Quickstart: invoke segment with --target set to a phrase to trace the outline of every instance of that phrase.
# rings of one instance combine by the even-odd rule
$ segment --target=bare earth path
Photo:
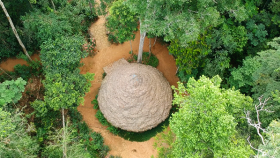
[[[90,128],[97,132],[100,132],[104,138],[105,144],[109,146],[111,150],[109,154],[117,156],[121,156],[123,158],[150,158],[152,155],[157,156],[157,151],[153,147],[155,139],[153,138],[147,141],[143,142],[133,142],[125,140],[122,138],[114,135],[107,131],[105,126],[101,125],[95,116],[96,110],[93,109],[93,105],[91,103],[98,91],[101,85],[102,79],[103,68],[109,64],[122,58],[126,59],[131,55],[128,53],[130,50],[130,45],[128,41],[123,44],[115,45],[111,45],[107,40],[104,23],[105,22],[104,18],[101,18],[91,26],[90,30],[91,36],[95,38],[98,50],[97,54],[93,57],[88,57],[80,61],[84,63],[84,65],[81,69],[81,73],[84,74],[87,72],[95,73],[95,78],[92,82],[92,86],[89,93],[86,94],[85,99],[84,106],[80,105],[78,109],[83,116],[83,118]],[[152,49],[153,54],[155,54],[159,60],[159,64],[157,68],[162,72],[167,79],[171,85],[177,85],[178,78],[175,75],[177,69],[176,67],[174,58],[168,54],[168,49],[164,46],[158,43]],[[17,64],[27,64],[27,62],[22,59],[8,59],[1,63],[0,66],[2,68],[9,71],[13,71],[13,67]],[[139,41],[140,36],[138,31],[135,39],[132,43],[133,48],[133,52],[137,54],[138,47]],[[146,37],[144,47],[144,51],[148,51],[148,45],[149,41]],[[32,59],[39,59],[39,54],[32,55]]]
[[[153,155],[156,156],[157,152],[153,145],[155,140],[152,137],[150,140],[143,142],[132,142],[124,139],[118,136],[114,136],[114,135],[107,131],[105,126],[101,125],[95,116],[96,111],[91,103],[98,91],[102,81],[103,68],[109,64],[122,58],[129,58],[130,45],[128,41],[123,44],[113,45],[107,42],[107,38],[105,32],[104,20],[105,19],[101,18],[91,26],[90,31],[91,35],[96,39],[97,48],[98,50],[97,54],[93,57],[87,57],[81,61],[84,65],[81,69],[81,73],[85,74],[86,72],[95,73],[95,78],[92,82],[92,86],[89,92],[86,94],[85,99],[84,106],[80,105],[78,109],[83,116],[83,118],[90,128],[97,132],[100,132],[104,138],[105,144],[109,146],[111,150],[109,154],[117,156],[121,156],[123,158],[149,158]],[[159,66],[157,67],[164,75],[167,79],[171,85],[177,85],[178,78],[175,76],[176,70],[175,60],[172,56],[168,54],[168,49],[157,42],[151,51],[155,54],[159,60]],[[138,31],[135,39],[132,43],[133,47],[133,52],[137,54],[139,40],[140,36]],[[149,41],[146,37],[144,47],[144,51],[148,51],[148,43]]]
[[[14,71],[14,66],[18,64],[23,65],[28,65],[26,61],[23,59],[12,58],[8,58],[7,60],[0,63],[0,68],[1,68],[7,71]],[[40,54],[34,54],[30,57],[34,60],[40,60],[39,55]],[[2,73],[1,70],[0,73]]]

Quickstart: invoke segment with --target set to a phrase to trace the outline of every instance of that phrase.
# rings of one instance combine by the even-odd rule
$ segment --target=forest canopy
[[[80,59],[87,57],[90,52],[94,52],[95,40],[89,36],[88,27],[100,17],[104,17],[109,41],[116,44],[129,41],[133,53],[131,43],[135,38],[136,31],[140,30],[140,38],[137,62],[142,63],[143,48],[145,37],[150,39],[149,44],[150,50],[148,60],[151,56],[151,38],[158,39],[167,46],[169,53],[175,58],[177,69],[176,75],[181,79],[177,87],[173,87],[174,93],[173,103],[175,111],[169,120],[170,129],[166,135],[160,135],[157,145],[160,157],[280,157],[279,141],[272,139],[279,136],[280,100],[280,67],[279,63],[280,59],[280,2],[276,0],[133,0],[101,0],[97,3],[93,0],[0,0],[1,7],[0,16],[0,58],[1,62],[13,57],[22,58],[28,61],[28,65],[16,65],[13,71],[9,72],[0,68],[0,155],[7,157],[66,157],[70,155],[74,157],[106,157],[110,147],[104,145],[103,137],[89,128],[76,108],[83,104],[85,94],[90,91],[91,84],[94,78],[94,73],[81,74],[80,68],[83,64]],[[40,53],[40,60],[33,60],[28,56],[36,53]],[[161,146],[166,142],[169,146]],[[32,90],[31,85],[37,85]]]

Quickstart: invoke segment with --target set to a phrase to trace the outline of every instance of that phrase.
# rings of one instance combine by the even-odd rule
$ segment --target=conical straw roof
[[[135,63],[128,63],[125,59],[121,59],[110,65],[104,68],[104,69],[107,74],[103,81],[99,92],[98,99],[100,109],[106,119],[114,126],[128,131],[139,132],[145,131],[155,127],[169,116],[169,112],[171,108],[172,98],[172,92],[169,84],[162,74],[156,68],[146,65]]]

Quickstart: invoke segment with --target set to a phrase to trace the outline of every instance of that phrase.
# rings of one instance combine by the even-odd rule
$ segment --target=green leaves
[[[62,108],[68,109],[69,108],[73,108],[83,103],[83,97],[85,94],[85,92],[88,92],[90,86],[91,86],[90,82],[93,78],[93,74],[86,74],[87,78],[86,78],[82,75],[79,74],[79,69],[77,69],[72,73],[70,73],[63,75],[57,73],[49,74],[46,75],[46,79],[43,82],[46,90],[44,99],[46,104],[55,110],[58,110]]]
[[[78,33],[76,35],[70,36],[63,36],[61,35],[57,36],[53,39],[49,39],[44,42],[41,46],[41,53],[40,58],[42,62],[43,68],[45,75],[45,79],[43,82],[46,91],[45,92],[44,102],[38,101],[34,102],[32,105],[37,111],[39,116],[44,116],[47,112],[49,108],[56,110],[63,108],[65,109],[77,107],[78,105],[83,103],[85,92],[88,92],[91,85],[90,81],[93,80],[94,74],[87,73],[86,75],[80,74],[80,70],[78,68],[81,64],[80,62],[81,58],[85,58],[88,54],[82,50],[82,46],[85,42],[83,36]]]
[[[82,51],[82,45],[85,41],[81,35],[77,35],[73,36],[61,36],[57,38],[54,40],[48,40],[41,45],[41,53],[42,55],[40,56],[44,69],[45,72],[51,73],[51,71],[57,71],[62,72],[66,69],[70,71],[74,70],[78,67],[80,63],[80,59],[86,57],[87,53],[84,51]]]
[[[276,38],[272,40],[274,41],[267,43],[273,48],[268,50],[257,53],[259,55],[252,58],[248,58],[243,61],[243,66],[236,69],[232,71],[231,85],[240,88],[246,88],[246,91],[242,91],[248,93],[253,92],[253,97],[256,101],[258,97],[263,95],[266,98],[271,97],[271,93],[275,91],[280,89],[280,84],[278,79],[280,76],[279,68],[280,68],[279,60],[280,58],[280,38]],[[264,126],[268,126],[271,120],[278,118],[280,116],[276,113],[274,114],[268,113],[270,114],[265,114],[266,116],[262,115],[263,118],[265,118],[262,122]],[[274,104],[273,109],[269,109],[271,110],[276,111],[280,108],[279,103],[270,101],[268,104]]]
[[[28,157],[33,158],[37,157],[37,153],[39,149],[39,145],[37,144],[35,140],[30,137],[28,131],[24,128],[29,127],[29,133],[32,128],[27,123],[27,121],[21,112],[17,111],[11,113],[3,111],[1,107],[0,108],[0,155],[4,157],[14,157],[23,158]]]
[[[124,41],[134,40],[135,36],[134,32],[137,31],[137,27],[138,25],[137,21],[136,14],[129,9],[128,6],[124,5],[123,1],[121,0],[117,0],[119,1],[114,2],[110,8],[109,12],[110,14],[107,19],[106,26],[109,30],[111,35],[112,37],[112,35],[116,37],[118,42],[121,43],[126,42]]]
[[[24,91],[26,83],[22,78],[18,78],[17,80],[6,81],[0,84],[0,107],[7,105],[9,103],[17,103],[20,99],[22,96],[22,92]]]
[[[143,1],[133,0],[128,0],[125,2],[130,9],[139,15],[140,19],[143,20],[143,25],[146,28],[139,28],[144,30],[147,32],[159,36],[164,36],[165,41],[171,41],[177,39],[182,47],[187,47],[187,44],[192,41],[196,41],[200,34],[203,34],[208,28],[215,27],[222,23],[221,19],[222,15],[225,15],[234,18],[239,22],[246,20],[248,16],[244,7],[241,0],[235,0],[230,3],[225,0],[220,1],[217,3],[211,0],[195,1],[174,1],[164,0],[160,1],[156,0]]]
[[[187,47],[183,47],[180,45],[178,40],[173,40],[168,48],[169,52],[176,57],[176,65],[180,67],[180,71],[184,71],[188,74],[191,74],[193,69],[194,69],[204,64],[203,59],[209,52],[210,51],[209,49],[210,47],[206,44],[205,40],[205,36],[199,36],[198,40],[193,42],[189,42]]]
[[[251,154],[249,150],[244,150],[233,143],[232,138],[235,136],[236,132],[235,128],[237,124],[234,117],[239,121],[241,116],[243,113],[243,109],[252,105],[252,99],[241,94],[233,89],[226,90],[220,88],[221,78],[216,76],[211,79],[202,76],[199,80],[189,79],[186,89],[182,83],[178,83],[178,88],[173,88],[175,91],[173,104],[178,104],[180,107],[179,112],[173,114],[170,123],[171,130],[176,136],[176,141],[174,142],[172,151],[173,157],[203,157],[211,155],[215,157],[231,156],[233,153],[227,152],[230,150],[237,150],[243,154],[248,156]],[[241,146],[248,148],[244,144]]]
[[[277,121],[273,120],[270,124],[267,131],[266,136],[265,145],[261,144],[259,147],[259,151],[260,150],[263,152],[258,152],[258,157],[262,158],[271,157],[279,157],[280,155],[280,148],[279,150],[280,142],[280,123]]]
[[[255,24],[255,21],[251,19],[247,22],[246,27],[249,31],[247,35],[249,40],[250,40],[252,45],[256,46],[260,43],[264,42],[267,39],[265,38],[268,34],[267,31],[265,29],[265,25],[263,24],[258,24],[260,25]]]
[[[23,23],[25,28],[29,30],[33,34],[40,44],[48,40],[53,40],[58,36],[71,35],[72,33],[73,28],[68,19],[67,16],[66,16],[62,14],[58,14],[58,15],[53,12],[48,13],[50,14],[45,14],[41,12],[37,11],[38,12],[32,12],[22,17]]]
[[[252,94],[252,97],[257,101],[259,96],[264,96],[264,98],[268,98],[273,96],[276,98],[273,100],[271,99],[267,102],[268,106],[272,106],[268,109],[275,112],[271,113],[260,113],[261,123],[264,128],[268,126],[272,120],[279,119],[280,115],[277,111],[280,110],[279,98],[277,98],[278,91],[280,90],[280,84],[279,80],[280,74],[279,70],[280,66],[279,60],[280,58],[280,37],[273,39],[273,41],[268,43],[269,46],[271,46],[271,49],[264,51],[258,53],[258,55],[252,58],[248,58],[243,61],[243,66],[236,69],[232,71],[231,85],[241,89],[244,93]]]

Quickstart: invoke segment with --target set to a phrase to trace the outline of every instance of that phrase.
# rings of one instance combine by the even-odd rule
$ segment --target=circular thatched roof
[[[111,65],[104,68],[104,69],[107,74],[103,81],[99,92],[98,101],[100,109],[106,119],[114,126],[128,131],[139,132],[145,131],[155,127],[169,116],[169,112],[171,108],[172,98],[172,92],[169,83],[157,69],[153,67],[136,63],[128,63],[125,59],[120,59]]]

